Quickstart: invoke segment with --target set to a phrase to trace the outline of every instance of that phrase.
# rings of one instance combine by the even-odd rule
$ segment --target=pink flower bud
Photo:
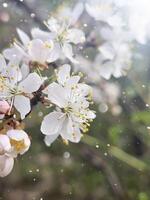
[[[0,114],[5,114],[9,111],[10,107],[10,106],[7,101],[3,100],[0,100]]]

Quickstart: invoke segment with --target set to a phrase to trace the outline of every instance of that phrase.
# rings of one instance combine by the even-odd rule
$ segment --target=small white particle
[[[39,172],[41,170],[37,169],[36,168],[36,172]]]
[[[7,8],[8,6],[8,4],[4,2],[3,5],[4,8]]]
[[[44,116],[43,115],[43,112],[39,112],[38,115],[40,117]]]
[[[70,157],[70,153],[68,152],[64,152],[63,156],[65,159],[69,159]]]
[[[33,19],[35,17],[35,13],[31,13],[30,15]]]

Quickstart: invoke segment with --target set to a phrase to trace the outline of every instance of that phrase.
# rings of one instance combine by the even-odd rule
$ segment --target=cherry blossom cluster
[[[47,115],[43,117],[41,124],[41,131],[44,136],[45,144],[49,146],[60,136],[66,144],[70,141],[76,143],[80,141],[84,133],[88,131],[91,121],[96,117],[94,111],[89,108],[92,103],[92,93],[95,101],[99,106],[100,112],[106,112],[108,108],[107,104],[111,106],[111,111],[115,114],[119,114],[122,108],[118,106],[118,99],[120,95],[120,87],[115,83],[106,81],[112,77],[118,78],[126,74],[131,64],[133,54],[132,48],[136,42],[142,44],[146,43],[150,35],[149,23],[150,25],[150,16],[148,8],[148,0],[134,0],[130,1],[122,0],[85,0],[84,3],[78,2],[74,8],[67,7],[63,7],[46,21],[44,22],[45,30],[36,27],[31,30],[30,36],[17,27],[17,33],[20,40],[14,39],[13,43],[0,54],[0,118],[1,122],[0,133],[0,177],[7,176],[12,170],[14,163],[16,157],[25,153],[29,148],[31,143],[31,139],[25,131],[24,120],[29,114],[33,112],[32,107],[40,103],[49,110]],[[93,48],[94,54],[89,58],[85,51],[89,48]],[[85,75],[87,84],[83,82],[82,71]],[[147,18],[143,15],[146,13]]]
[[[85,42],[85,36],[83,31],[77,28],[74,28],[70,20],[62,20],[51,17],[47,22],[44,22],[47,31],[43,31],[38,28],[31,29],[31,39],[26,33],[19,29],[16,29],[20,40],[15,40],[11,46],[3,51],[0,55],[0,117],[2,122],[0,132],[0,177],[7,176],[12,170],[14,164],[14,160],[17,156],[25,153],[29,148],[31,143],[30,138],[24,130],[23,121],[32,111],[32,104],[33,100],[40,102],[49,109],[49,114],[44,117],[41,126],[41,131],[45,136],[44,142],[49,145],[60,135],[64,142],[67,143],[70,141],[75,143],[79,142],[84,132],[87,132],[91,122],[95,117],[95,112],[89,109],[89,107],[92,102],[91,95],[92,91],[91,87],[79,80],[82,78],[81,73],[73,73],[70,64],[63,64],[60,68],[57,64],[55,71],[52,67],[58,59],[64,61],[66,60],[72,63],[78,63],[73,52],[73,46]],[[42,75],[49,69],[54,72],[48,76]]]

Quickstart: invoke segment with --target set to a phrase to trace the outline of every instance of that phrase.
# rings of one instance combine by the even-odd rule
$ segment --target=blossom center
[[[26,148],[26,146],[24,142],[24,140],[22,140],[18,141],[14,139],[10,139],[10,142],[13,147],[14,147],[17,152],[19,152]]]

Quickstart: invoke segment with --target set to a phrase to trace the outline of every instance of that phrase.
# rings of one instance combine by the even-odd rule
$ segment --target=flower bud
[[[10,106],[7,101],[3,100],[0,100],[0,114],[5,114],[9,111],[10,107]]]

